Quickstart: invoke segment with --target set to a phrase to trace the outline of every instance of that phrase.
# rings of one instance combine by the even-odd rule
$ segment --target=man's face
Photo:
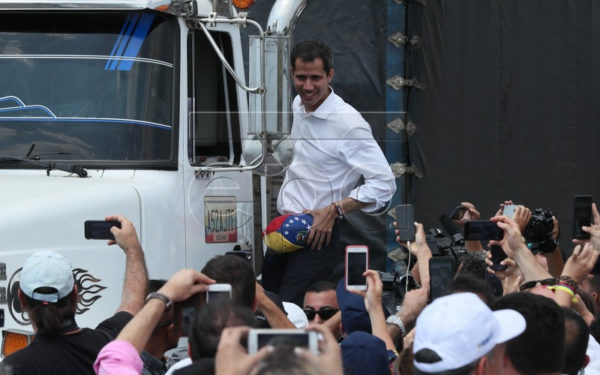
[[[333,309],[338,310],[339,308],[337,301],[336,294],[336,290],[328,290],[321,292],[308,292],[305,294],[303,306],[304,309],[311,309],[315,311],[319,311],[323,309]],[[314,319],[310,321],[321,325],[324,321],[319,314],[315,314]]]
[[[324,64],[322,58],[317,58],[312,61],[307,61],[297,58],[295,62],[295,66],[291,71],[294,82],[295,88],[301,99],[307,112],[314,112],[329,94],[329,90],[328,86],[334,75],[334,71],[332,68],[328,73],[324,69]]]

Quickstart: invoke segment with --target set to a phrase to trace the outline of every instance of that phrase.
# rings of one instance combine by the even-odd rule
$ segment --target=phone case
[[[368,247],[363,245],[349,245],[346,247],[345,266],[345,284],[346,290],[364,291],[367,290],[367,286],[366,279],[362,274],[368,269]],[[361,265],[361,271],[357,269],[348,269],[352,266],[349,263],[349,257],[354,256],[351,254],[360,254],[361,259],[364,259],[364,269]],[[357,280],[360,279],[361,283],[356,282],[352,284],[352,282]]]

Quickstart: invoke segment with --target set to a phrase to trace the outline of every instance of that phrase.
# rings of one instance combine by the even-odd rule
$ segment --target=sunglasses
[[[317,313],[323,321],[327,320],[329,319],[339,311],[338,309],[328,308],[323,308],[319,310],[315,310],[311,308],[305,308],[303,310],[307,317],[309,321],[312,321],[315,317]]]
[[[553,286],[557,284],[557,279],[553,278],[547,278],[549,279],[538,280],[534,280],[525,282],[519,286],[519,291],[523,291],[534,287],[539,283],[543,286]]]

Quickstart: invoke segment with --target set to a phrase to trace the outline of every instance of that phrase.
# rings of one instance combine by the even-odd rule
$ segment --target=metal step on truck
[[[27,344],[33,330],[16,297],[20,269],[29,255],[40,250],[56,250],[71,260],[80,296],[77,319],[81,326],[93,326],[114,312],[119,303],[125,264],[122,250],[103,241],[84,239],[84,221],[104,219],[107,215],[122,214],[134,223],[144,250],[150,278],[167,278],[182,267],[200,268],[213,256],[237,249],[252,255],[263,250],[256,246],[255,215],[266,210],[267,201],[261,202],[263,210],[255,209],[253,180],[265,182],[265,174],[282,171],[293,155],[287,136],[291,125],[290,106],[289,48],[294,25],[307,0],[276,0],[264,29],[238,8],[254,1],[206,0],[13,0],[0,2],[0,329],[2,333],[2,356],[10,353],[19,342]],[[249,30],[248,72],[246,76],[241,29]]]

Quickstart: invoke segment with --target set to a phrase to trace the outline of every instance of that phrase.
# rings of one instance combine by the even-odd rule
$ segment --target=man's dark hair
[[[337,285],[332,282],[325,280],[324,281],[320,281],[313,283],[315,284],[310,285],[306,291],[306,293],[311,292],[319,293],[331,290],[336,291],[336,286]]]
[[[486,305],[491,306],[495,300],[495,298],[489,285],[486,281],[476,278],[469,274],[463,274],[456,276],[446,290],[446,294],[452,294],[462,292],[471,292],[479,296]]]
[[[232,302],[251,309],[254,302],[256,290],[255,281],[256,283],[254,272],[251,266],[248,262],[237,256],[231,255],[221,255],[213,258],[205,265],[201,272],[207,276],[213,279],[218,283],[227,283],[231,285],[232,289]]]
[[[312,363],[297,356],[291,348],[285,346],[283,347],[277,347],[276,345],[274,351],[268,354],[257,366],[256,375],[309,375],[320,374],[319,370]]]
[[[552,299],[526,292],[509,294],[498,299],[492,306],[492,310],[513,309],[522,314],[526,321],[526,329],[522,334],[506,342],[506,353],[516,370],[522,373],[532,374],[546,372],[558,372],[562,370],[564,363],[565,339],[565,328],[563,311]]]
[[[26,305],[26,309],[31,320],[37,328],[37,332],[43,335],[57,335],[63,327],[63,323],[67,320],[74,319],[77,302],[76,296],[73,291],[55,303],[49,303],[35,300],[22,293]],[[39,287],[35,291],[39,293],[57,293],[55,288]]]
[[[589,338],[589,329],[584,319],[578,314],[570,308],[563,307],[563,311],[565,319],[565,332],[566,336],[565,345],[565,364],[562,370],[562,373],[570,375],[576,375],[584,365]]]
[[[415,367],[413,370],[413,375],[469,375],[476,366],[479,359],[478,359],[473,362],[459,368],[445,371],[437,372],[430,373],[421,371]],[[417,362],[426,363],[433,363],[443,360],[434,350],[424,348],[420,350],[414,354],[414,358]]]
[[[458,268],[457,275],[461,275],[466,274],[470,275],[477,279],[484,280],[486,276],[487,272],[486,256],[485,251],[470,251],[465,254],[460,263]]]
[[[222,331],[227,327],[238,326],[255,326],[256,321],[252,310],[248,308],[231,304],[229,301],[217,301],[219,302],[205,304],[196,314],[189,334],[191,358],[195,361],[205,358],[213,358],[216,353]]]
[[[305,62],[311,62],[318,58],[322,59],[325,72],[328,74],[333,67],[333,55],[331,50],[325,43],[315,40],[307,40],[309,41],[304,41],[297,44],[292,48],[291,55],[291,61],[292,69],[295,69],[295,63],[298,58]]]

